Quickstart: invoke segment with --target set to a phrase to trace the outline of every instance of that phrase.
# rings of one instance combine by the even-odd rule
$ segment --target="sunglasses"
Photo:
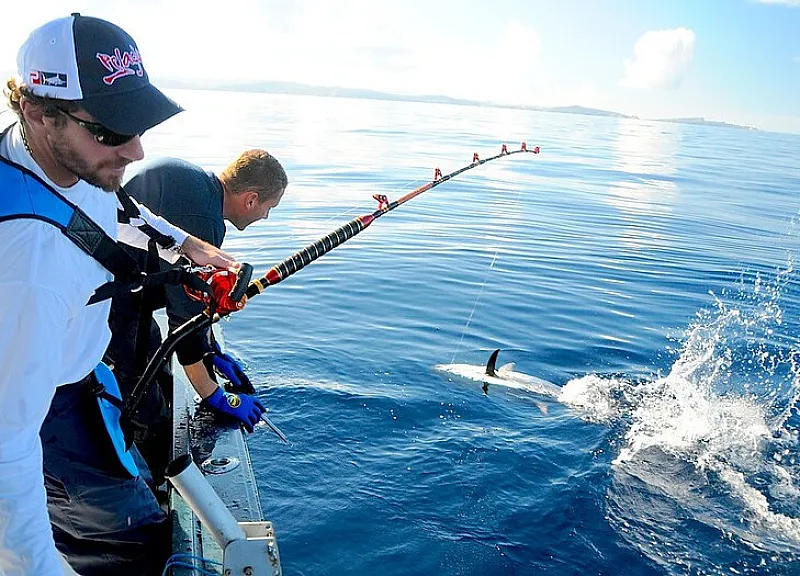
[[[89,122],[76,117],[67,111],[58,108],[58,111],[63,114],[90,133],[99,144],[110,147],[114,147],[122,145],[133,139],[136,135],[125,135],[114,132],[99,123]]]

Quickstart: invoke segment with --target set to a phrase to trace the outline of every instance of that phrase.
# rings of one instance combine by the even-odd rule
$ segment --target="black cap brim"
[[[125,135],[139,135],[150,129],[183,110],[184,109],[161,92],[151,84],[128,92],[85,98],[78,103],[101,124],[112,131]]]

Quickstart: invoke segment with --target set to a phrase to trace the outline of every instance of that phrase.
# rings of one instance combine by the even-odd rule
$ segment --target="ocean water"
[[[187,111],[144,137],[148,154],[181,156],[217,171],[244,148],[265,147],[285,164],[291,183],[284,200],[267,221],[228,234],[225,246],[261,272],[356,216],[374,211],[377,192],[395,199],[431,179],[437,166],[446,174],[470,162],[474,151],[484,158],[523,142],[541,147],[541,155],[520,154],[488,163],[421,195],[381,218],[361,234],[257,298],[223,325],[230,350],[244,361],[272,418],[292,442],[286,446],[262,426],[248,439],[265,513],[275,524],[286,575],[353,574],[523,575],[800,574],[800,471],[797,415],[800,306],[795,259],[800,248],[800,136],[612,118],[431,104],[225,92],[175,91]],[[557,395],[491,385],[437,369],[449,364],[483,365],[496,347],[502,363],[558,386]]]

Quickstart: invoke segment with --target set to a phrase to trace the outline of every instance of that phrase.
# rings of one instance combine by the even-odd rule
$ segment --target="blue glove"
[[[266,410],[259,400],[249,395],[224,392],[220,386],[204,400],[210,407],[219,412],[226,414],[235,418],[242,424],[249,433],[253,433],[253,427],[257,424],[265,410]]]
[[[231,385],[230,390],[240,393],[249,394],[253,394],[255,390],[247,375],[245,373],[238,361],[228,354],[221,351],[218,343],[214,340],[211,355],[212,365],[216,372],[228,380]]]

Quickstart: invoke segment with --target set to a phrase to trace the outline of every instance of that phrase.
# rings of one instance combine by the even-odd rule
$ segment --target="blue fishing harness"
[[[91,218],[32,171],[0,156],[0,222],[18,219],[36,219],[55,226],[70,240],[114,275],[114,280],[99,287],[88,301],[87,306],[109,298],[119,290],[136,291],[153,285],[172,284],[189,284],[201,290],[208,284],[197,285],[200,279],[181,268],[147,275],[140,270],[136,261]],[[101,362],[85,380],[92,387],[107,431],[121,464],[134,477],[140,474],[129,450],[120,421],[123,403],[118,383],[110,368]],[[135,226],[150,238],[150,251],[155,253],[157,245],[167,248],[174,246],[175,240],[142,222]],[[140,217],[139,211],[121,187],[117,194],[123,209],[118,211],[118,221],[128,223]],[[1,141],[10,130],[10,126],[0,136]]]

